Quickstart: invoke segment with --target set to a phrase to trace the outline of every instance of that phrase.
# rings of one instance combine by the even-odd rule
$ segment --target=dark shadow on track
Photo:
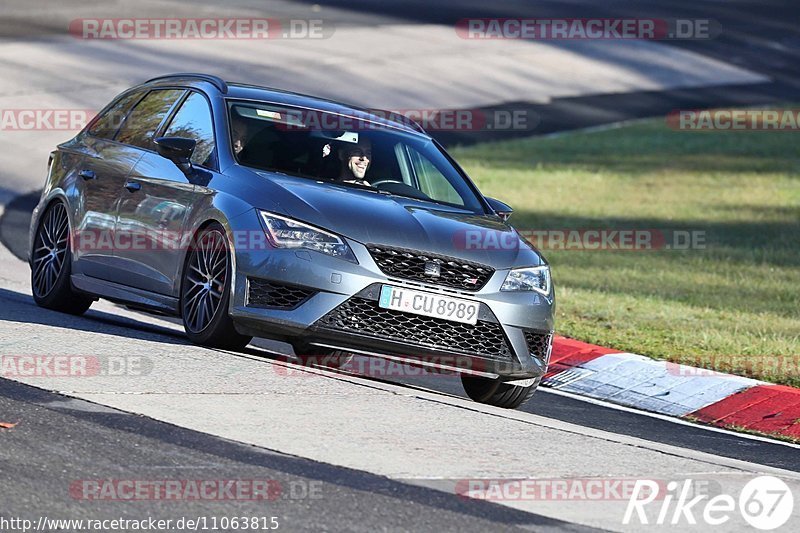
[[[361,492],[361,498],[387,497],[398,505],[411,504],[441,512],[450,512],[511,527],[516,526],[534,526],[536,530],[589,531],[593,529],[479,500],[474,500],[435,490],[407,484],[378,475],[283,454],[277,451],[238,443],[121,411],[111,412],[106,408],[99,412],[89,409],[79,409],[78,404],[92,405],[84,400],[73,400],[69,403],[77,408],[62,407],[67,397],[0,378],[0,398],[37,405],[77,420],[74,424],[61,422],[55,431],[63,431],[63,427],[74,427],[79,434],[81,426],[89,424],[88,431],[95,433],[98,426],[120,432],[131,437],[96,444],[124,452],[130,441],[137,441],[135,446],[148,446],[161,453],[169,453],[172,458],[180,457],[184,453],[203,453],[251,467],[271,469],[280,474],[320,481],[338,487]],[[68,455],[72,440],[55,437]],[[30,464],[30,459],[18,461],[21,465]],[[338,517],[330,510],[329,520]]]
[[[41,308],[36,305],[31,296],[6,289],[0,288],[0,321],[43,325],[71,330],[111,335],[128,338],[133,337],[132,330],[136,331],[136,339],[158,342],[168,344],[186,345],[190,344],[183,334],[152,324],[91,309],[84,316],[75,316]]]

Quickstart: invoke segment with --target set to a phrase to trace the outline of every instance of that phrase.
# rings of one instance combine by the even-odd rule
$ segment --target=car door
[[[129,176],[135,165],[147,151],[153,148],[152,141],[153,134],[157,131],[186,90],[180,89],[156,89],[150,91],[135,103],[118,128],[112,140],[104,140],[96,145],[95,150],[101,157],[85,159],[86,167],[80,170],[93,172],[93,176],[86,181],[97,181],[98,185],[89,198],[100,206],[100,211],[88,210],[84,220],[89,228],[98,233],[97,248],[102,252],[88,259],[79,272],[90,276],[128,285],[125,264],[119,260],[118,248],[128,246],[125,234],[118,234],[117,216],[120,202],[130,193]],[[106,172],[114,178],[105,179]],[[109,181],[100,186],[101,181]]]
[[[128,285],[160,294],[176,296],[179,291],[178,273],[184,259],[188,237],[185,233],[187,219],[196,198],[201,194],[193,183],[199,177],[216,170],[216,153],[213,122],[210,105],[205,96],[198,92],[189,91],[163,127],[159,131],[162,136],[191,138],[198,142],[191,160],[195,170],[187,176],[171,161],[151,151],[146,152],[135,166],[127,182],[139,188],[120,199],[116,231],[130,235],[130,240],[134,245],[126,249],[119,248],[116,255],[124,261]]]
[[[114,139],[125,117],[144,95],[145,90],[124,94],[97,118],[81,140],[83,156],[76,168],[77,174],[75,185],[80,201],[76,203],[73,273],[87,275],[103,279],[113,279],[114,227],[120,192],[127,176],[142,154],[138,149],[118,143]]]

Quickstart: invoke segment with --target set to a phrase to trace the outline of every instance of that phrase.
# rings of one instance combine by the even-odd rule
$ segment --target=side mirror
[[[485,197],[486,201],[493,210],[503,221],[507,221],[513,212],[513,209],[505,203],[493,198]]]
[[[196,147],[196,141],[192,139],[180,137],[159,137],[154,140],[159,155],[175,163],[182,172],[187,175],[192,172],[192,166],[190,159]]]

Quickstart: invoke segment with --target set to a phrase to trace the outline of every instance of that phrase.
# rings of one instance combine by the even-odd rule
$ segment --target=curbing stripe
[[[553,347],[547,374],[546,375],[545,381],[558,374],[574,368],[579,368],[582,364],[607,354],[616,353],[620,353],[616,350],[613,350],[556,335],[554,339]]]
[[[760,385],[731,396],[721,401],[692,413],[692,416],[704,422],[723,427],[733,426],[764,433],[800,438],[800,389],[777,385]]]
[[[769,434],[800,438],[800,389],[775,385],[752,379],[648,358],[637,354],[625,353],[563,337],[555,336],[550,366],[543,382],[544,386],[655,413],[684,418],[689,418],[720,427],[737,427]]]

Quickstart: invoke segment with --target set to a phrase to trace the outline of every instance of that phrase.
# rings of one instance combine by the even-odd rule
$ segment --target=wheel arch
[[[33,212],[29,229],[27,253],[29,266],[33,266],[32,262],[33,260],[32,248],[34,243],[36,233],[41,223],[43,215],[57,202],[64,203],[67,213],[67,217],[70,231],[74,231],[74,214],[66,194],[61,188],[52,189],[47,195],[42,197]],[[70,246],[72,244],[70,239]]]

